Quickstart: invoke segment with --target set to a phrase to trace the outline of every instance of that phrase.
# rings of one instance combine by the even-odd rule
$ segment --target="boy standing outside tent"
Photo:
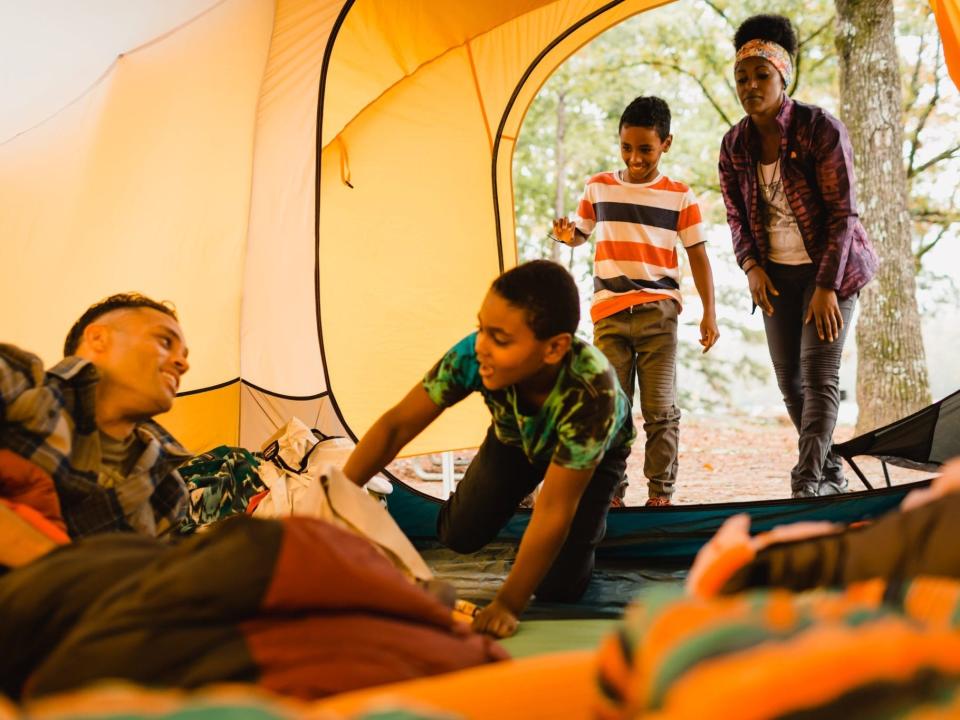
[[[555,239],[573,247],[582,244],[595,231],[594,291],[591,314],[594,325],[594,343],[611,362],[630,401],[636,377],[646,437],[644,473],[648,481],[648,506],[670,506],[677,476],[680,411],[676,404],[676,370],[677,320],[682,301],[676,243],[684,245],[703,308],[699,340],[706,353],[720,337],[715,314],[713,279],[697,202],[690,188],[659,173],[659,161],[672,144],[670,108],[664,100],[653,97],[637,97],[625,108],[619,123],[620,152],[626,168],[619,171],[599,173],[588,180],[574,221],[560,217],[553,222]],[[617,491],[621,505],[627,483]]]
[[[541,259],[515,267],[494,281],[479,310],[477,330],[456,343],[395,407],[378,419],[360,441],[343,468],[346,476],[361,487],[446,409],[474,392],[480,392],[493,418],[486,436],[456,489],[440,510],[437,529],[441,542],[460,553],[474,552],[490,542],[515,512],[521,500],[542,481],[543,485],[510,573],[494,599],[474,620],[474,629],[502,637],[514,634],[520,616],[534,593],[542,600],[575,601],[584,593],[592,575],[595,548],[604,536],[610,502],[625,476],[626,462],[635,433],[628,401],[603,353],[574,336],[579,320],[579,296],[574,281],[562,266]]]

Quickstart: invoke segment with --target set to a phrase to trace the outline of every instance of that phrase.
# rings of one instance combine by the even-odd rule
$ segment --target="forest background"
[[[548,80],[527,113],[514,157],[514,189],[517,235],[521,260],[549,257],[566,265],[580,284],[584,319],[579,333],[592,339],[588,308],[592,289],[593,242],[571,250],[548,239],[552,217],[572,214],[587,178],[596,172],[621,168],[616,124],[624,106],[635,96],[654,94],[667,100],[673,112],[673,147],[660,163],[663,173],[690,186],[698,196],[704,216],[715,279],[721,341],[705,356],[697,342],[701,308],[681,251],[685,305],[681,320],[678,368],[680,404],[686,414],[768,416],[785,415],[772,372],[759,313],[751,315],[745,279],[735,263],[717,176],[717,159],[722,134],[743,116],[732,82],[733,31],[742,20],[756,12],[777,12],[792,18],[801,41],[792,98],[822,106],[850,126],[884,112],[882,97],[857,98],[851,89],[864,71],[884,82],[873,50],[850,50],[850,38],[875,30],[884,42],[883,17],[850,17],[851,9],[838,0],[770,3],[680,0],[628,20],[604,33],[567,60]],[[856,398],[894,393],[897,402],[886,402],[895,418],[960,388],[960,290],[960,96],[947,74],[934,18],[926,0],[879,0],[869,12],[888,15],[891,50],[898,58],[889,76],[901,105],[903,175],[887,169],[887,177],[872,178],[904,196],[907,217],[897,245],[884,227],[870,226],[864,207],[865,174],[877,175],[875,166],[864,169],[857,158],[861,213],[885,263],[903,265],[908,278],[874,282],[874,298],[862,298],[855,326],[865,307],[882,308],[901,292],[891,324],[874,323],[872,336],[849,330],[841,375],[841,424],[853,424],[857,418]],[[919,367],[915,375],[881,353],[914,332],[920,347],[906,350],[906,363]],[[858,344],[871,354],[870,372],[857,377]],[[871,206],[875,217],[891,211],[895,223],[897,209]],[[892,390],[881,381],[910,375]],[[867,427],[892,419],[871,415]]]

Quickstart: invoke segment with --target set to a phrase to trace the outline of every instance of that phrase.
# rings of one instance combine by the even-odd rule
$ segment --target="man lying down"
[[[151,418],[172,408],[182,375],[189,369],[187,345],[173,307],[138,294],[117,294],[89,307],[69,330],[64,346],[64,359],[45,372],[39,357],[10,345],[0,344],[0,448],[29,461],[54,481],[55,496],[69,537],[78,538],[106,531],[133,530],[148,536],[163,536],[179,521],[188,501],[187,491],[177,469],[191,455]],[[26,482],[18,492],[25,492],[36,483]]]
[[[310,517],[263,520],[240,516],[218,523],[205,533],[175,544],[165,541],[186,508],[187,492],[177,468],[190,456],[152,417],[171,408],[182,376],[189,369],[185,339],[173,308],[138,294],[113,295],[87,310],[68,333],[63,360],[45,373],[39,358],[10,345],[0,345],[0,648],[0,693],[21,700],[79,688],[93,682],[119,678],[155,687],[193,688],[216,682],[251,682],[280,694],[309,699],[349,690],[455,670],[508,657],[496,643],[455,620],[447,604],[403,574],[365,538]]]

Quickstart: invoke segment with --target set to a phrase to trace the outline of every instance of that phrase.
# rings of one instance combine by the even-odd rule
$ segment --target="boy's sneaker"
[[[672,506],[671,499],[668,497],[659,496],[649,497],[644,506],[651,507],[659,507]]]

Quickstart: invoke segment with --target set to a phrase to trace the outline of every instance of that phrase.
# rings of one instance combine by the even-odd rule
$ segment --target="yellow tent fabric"
[[[362,434],[387,405],[399,399],[441,353],[472,327],[483,292],[499,271],[516,263],[511,172],[514,144],[526,109],[549,74],[580,46],[617,22],[660,3],[655,0],[141,0],[132,8],[122,0],[47,0],[41,12],[0,10],[5,65],[18,67],[27,101],[5,105],[0,122],[0,288],[0,336],[56,362],[66,329],[87,305],[115,291],[136,290],[176,302],[191,350],[191,367],[174,411],[162,420],[191,450],[224,443],[255,447],[293,413],[329,433]],[[408,454],[473,446],[488,422],[479,401],[462,403],[404,451]],[[956,37],[957,15],[945,13],[944,37]],[[118,31],[95,42],[90,33],[115,25]],[[31,106],[34,88],[54,88]]]

